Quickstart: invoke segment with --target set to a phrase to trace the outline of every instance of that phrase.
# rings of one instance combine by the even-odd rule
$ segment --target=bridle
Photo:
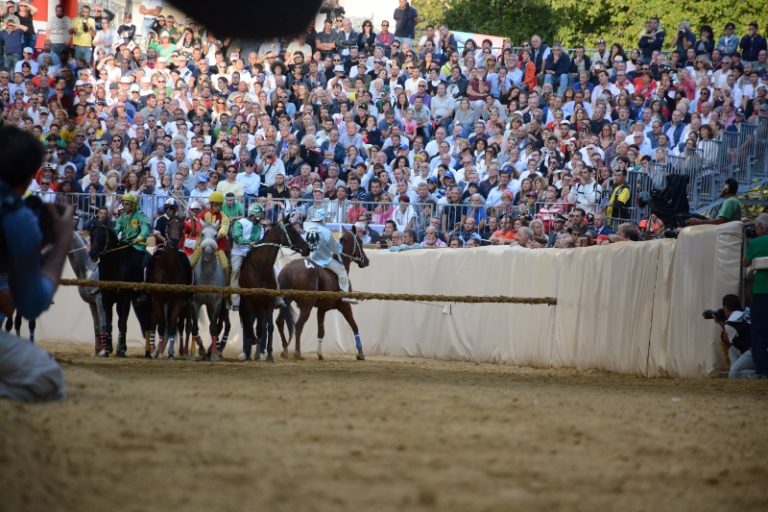
[[[128,248],[132,248],[132,245],[127,243],[120,246],[118,239],[118,246],[110,249],[106,249],[109,244],[109,240],[111,237],[111,229],[107,226],[97,222],[96,226],[105,230],[106,236],[106,240],[104,244],[104,249],[96,255],[99,259],[100,258],[105,255]]]
[[[363,252],[358,236],[355,233],[351,232],[350,233],[353,238],[354,245],[353,249],[352,254],[348,254],[344,252],[340,253],[342,257],[345,257],[359,265],[366,259]],[[359,254],[359,256],[354,256],[355,253]]]
[[[300,253],[296,246],[292,240],[288,232],[284,221],[279,221],[277,224],[281,231],[281,237],[279,243],[269,242],[258,242],[251,245],[251,249],[257,249],[263,247],[274,247],[281,248],[286,247],[295,253]],[[288,243],[283,243],[285,241]]]

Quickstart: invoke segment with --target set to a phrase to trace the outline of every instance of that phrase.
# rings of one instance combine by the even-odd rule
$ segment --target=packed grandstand
[[[224,194],[223,213],[237,220],[254,202],[266,209],[265,224],[286,218],[301,222],[317,211],[326,212],[329,224],[355,225],[367,243],[396,250],[424,247],[468,247],[498,243],[543,247],[569,247],[662,236],[671,221],[653,210],[653,190],[667,187],[669,175],[685,176],[682,186],[692,209],[717,203],[719,195],[729,192],[728,177],[741,184],[766,175],[768,130],[768,66],[765,41],[756,25],[665,29],[651,16],[634,49],[602,39],[568,49],[534,35],[518,45],[454,36],[450,27],[428,25],[423,33],[415,33],[415,10],[402,1],[388,21],[354,23],[339,10],[331,10],[324,21],[293,39],[258,41],[219,39],[195,21],[168,14],[159,1],[144,1],[135,20],[130,13],[112,13],[99,4],[81,4],[76,16],[67,16],[62,5],[50,13],[43,43],[32,26],[33,6],[8,2],[2,17],[0,87],[3,122],[32,130],[46,145],[48,158],[28,190],[46,202],[76,203],[82,230],[96,220],[101,207],[110,220],[119,217],[123,194],[136,195],[139,209],[150,219],[158,219],[172,203],[180,214],[192,216],[205,209],[214,191]],[[725,213],[736,221],[741,214],[730,206]]]

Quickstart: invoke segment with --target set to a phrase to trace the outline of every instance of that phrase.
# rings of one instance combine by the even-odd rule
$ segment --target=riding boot
[[[102,336],[102,350],[105,357],[107,357],[113,352],[112,333],[110,332],[105,332]]]
[[[120,333],[119,336],[117,353],[116,354],[117,357],[126,357],[127,348],[126,337],[126,333]]]

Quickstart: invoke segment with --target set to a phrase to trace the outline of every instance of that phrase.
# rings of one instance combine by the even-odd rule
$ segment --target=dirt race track
[[[525,369],[507,366],[374,357],[362,363],[348,358],[267,363],[150,361],[138,358],[139,346],[130,346],[133,356],[125,360],[90,358],[87,345],[44,343],[63,364],[70,398],[62,403],[29,405],[0,401],[0,511],[392,511],[396,510],[487,511],[665,510],[680,511],[768,510],[768,381],[752,381],[647,379],[595,372]]]

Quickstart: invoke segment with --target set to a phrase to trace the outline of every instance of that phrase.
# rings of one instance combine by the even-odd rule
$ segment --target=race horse
[[[365,359],[358,328],[352,312],[351,304],[333,298],[321,299],[307,297],[294,299],[288,299],[278,315],[277,324],[283,347],[282,358],[288,358],[288,346],[295,331],[296,346],[294,358],[301,359],[301,335],[303,328],[313,308],[317,307],[318,337],[317,356],[323,361],[322,346],[324,335],[324,319],[327,311],[336,309],[341,313],[353,331],[357,350],[357,360]],[[336,274],[315,264],[310,258],[292,260],[282,269],[278,277],[279,288],[284,289],[319,291],[340,291]],[[341,260],[348,273],[353,260],[361,269],[369,266],[369,261],[364,251],[360,238],[344,228],[340,241],[342,248]],[[290,304],[295,301],[300,311],[298,320],[294,322],[294,314]],[[283,328],[286,323],[288,328],[288,339],[284,334]]]
[[[184,221],[178,217],[173,217],[167,222],[165,241],[156,254],[146,279],[148,283],[188,285],[192,282],[191,270],[187,256],[179,247],[184,233]],[[192,293],[187,293],[152,291],[150,295],[152,302],[152,326],[150,332],[149,346],[153,346],[155,329],[160,339],[152,353],[152,358],[162,358],[167,344],[168,348],[168,358],[173,360],[177,329],[177,322],[186,305],[190,303],[192,298]]]
[[[262,241],[254,244],[243,260],[239,281],[240,288],[258,288],[277,289],[277,280],[273,269],[280,247],[286,247],[307,257],[311,249],[290,222],[282,219],[267,231]],[[254,323],[258,321],[258,343],[256,359],[260,359],[266,350],[266,360],[273,362],[272,333],[272,317],[274,309],[274,298],[269,296],[242,295],[241,299],[240,314],[243,332],[243,351],[240,355],[240,360],[250,360],[252,347],[257,338],[254,332]]]
[[[107,354],[104,349],[105,341],[104,337],[106,333],[105,326],[105,314],[102,302],[102,294],[98,293],[98,288],[79,286],[78,291],[81,298],[88,306],[92,317],[95,343],[94,348],[94,355],[103,356]],[[72,238],[71,248],[68,255],[68,261],[77,279],[99,280],[98,264],[90,258],[88,252],[88,244],[76,230]]]
[[[225,295],[216,293],[194,293],[192,336],[197,343],[199,348],[198,355],[208,358],[212,361],[216,361],[220,359],[228,338],[231,326]],[[218,224],[205,224],[201,232],[201,257],[193,273],[195,285],[202,285],[222,287],[228,286],[224,270],[216,256],[218,246],[217,242]],[[209,333],[211,337],[211,343],[206,353],[199,335],[199,324],[200,310],[205,307],[209,322]],[[189,354],[188,344],[185,348],[187,354]],[[223,328],[223,335],[219,338]]]
[[[98,261],[99,281],[117,281],[137,283],[143,282],[143,264],[134,263],[139,260],[128,251],[136,251],[131,245],[120,242],[114,230],[106,224],[96,223],[91,230],[91,247],[89,253],[91,260]],[[126,357],[127,349],[127,325],[131,304],[138,319],[146,340],[145,357],[150,357],[149,337],[151,328],[151,312],[147,302],[137,302],[137,292],[129,289],[103,289],[101,292],[105,315],[104,320],[105,329],[103,339],[103,355],[107,356],[113,351],[112,336],[112,321],[113,309],[117,310],[119,336],[116,357]]]

